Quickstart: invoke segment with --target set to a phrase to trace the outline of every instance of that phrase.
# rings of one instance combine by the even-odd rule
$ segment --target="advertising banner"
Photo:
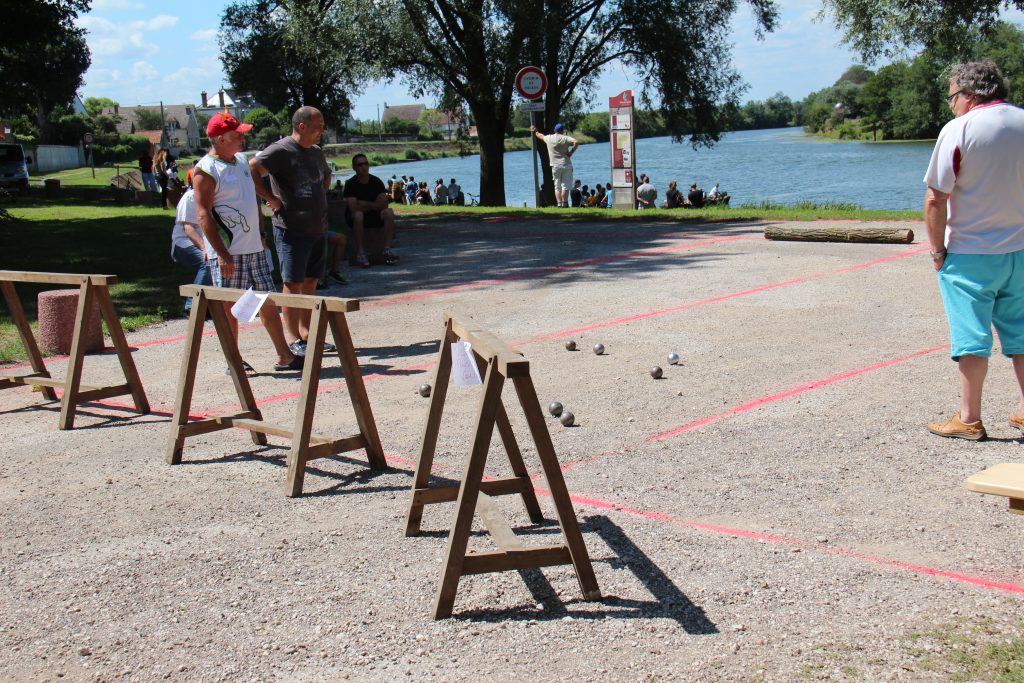
[[[631,90],[627,90],[614,97],[609,98],[610,128],[611,163],[613,192],[612,207],[618,209],[634,209],[636,205],[634,174],[636,163],[634,132],[632,128],[633,116],[633,96]]]

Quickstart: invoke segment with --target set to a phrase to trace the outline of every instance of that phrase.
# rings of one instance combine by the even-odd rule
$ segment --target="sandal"
[[[383,251],[383,256],[386,264],[391,265],[397,263],[399,260],[399,256],[393,252],[389,247]]]
[[[356,260],[359,267],[364,268],[369,268],[370,264],[368,259],[365,253],[359,253]]]
[[[243,360],[242,363],[242,369],[244,374],[248,377],[256,377],[259,373],[249,364]],[[231,368],[229,367],[225,369],[225,374],[229,376],[231,375]]]

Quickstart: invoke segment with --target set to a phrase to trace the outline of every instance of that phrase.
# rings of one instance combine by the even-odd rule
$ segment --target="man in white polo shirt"
[[[1017,409],[1009,418],[1010,425],[1024,431],[1024,111],[1003,101],[1008,89],[1000,69],[988,61],[956,65],[950,72],[947,100],[956,117],[945,125],[938,138],[926,176],[925,221],[951,335],[951,357],[958,362],[961,387],[961,410],[947,421],[928,424],[929,431],[940,436],[982,441],[987,435],[981,416],[982,391],[993,344],[992,326],[997,330],[1002,354],[1011,358],[1020,391]]]
[[[248,124],[242,124],[231,114],[218,113],[208,122],[207,131],[212,146],[210,152],[197,163],[193,179],[197,218],[205,239],[205,251],[209,259],[214,284],[220,287],[269,292],[277,291],[266,260],[260,228],[261,216],[253,176],[242,152],[245,133],[253,127]],[[304,357],[293,354],[285,339],[282,323],[276,307],[268,301],[260,310],[260,318],[274,345],[277,355],[276,371],[295,370],[302,368]],[[230,312],[231,303],[224,303],[233,332],[237,340],[237,321]],[[226,245],[220,231],[224,231],[229,241]],[[246,372],[254,372],[246,362]]]

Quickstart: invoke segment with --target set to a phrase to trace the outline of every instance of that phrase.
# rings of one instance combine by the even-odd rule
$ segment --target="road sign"
[[[520,103],[518,108],[522,111],[527,112],[545,111],[545,103],[542,99],[537,101],[528,101]]]
[[[546,91],[547,85],[547,79],[545,74],[539,67],[533,66],[529,66],[521,68],[516,76],[515,85],[518,92],[524,99],[530,100],[534,100],[541,97]]]

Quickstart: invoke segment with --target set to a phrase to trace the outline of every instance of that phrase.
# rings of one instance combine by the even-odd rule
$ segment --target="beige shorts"
[[[555,191],[566,191],[570,189],[573,183],[573,170],[572,166],[552,166],[552,174]]]

